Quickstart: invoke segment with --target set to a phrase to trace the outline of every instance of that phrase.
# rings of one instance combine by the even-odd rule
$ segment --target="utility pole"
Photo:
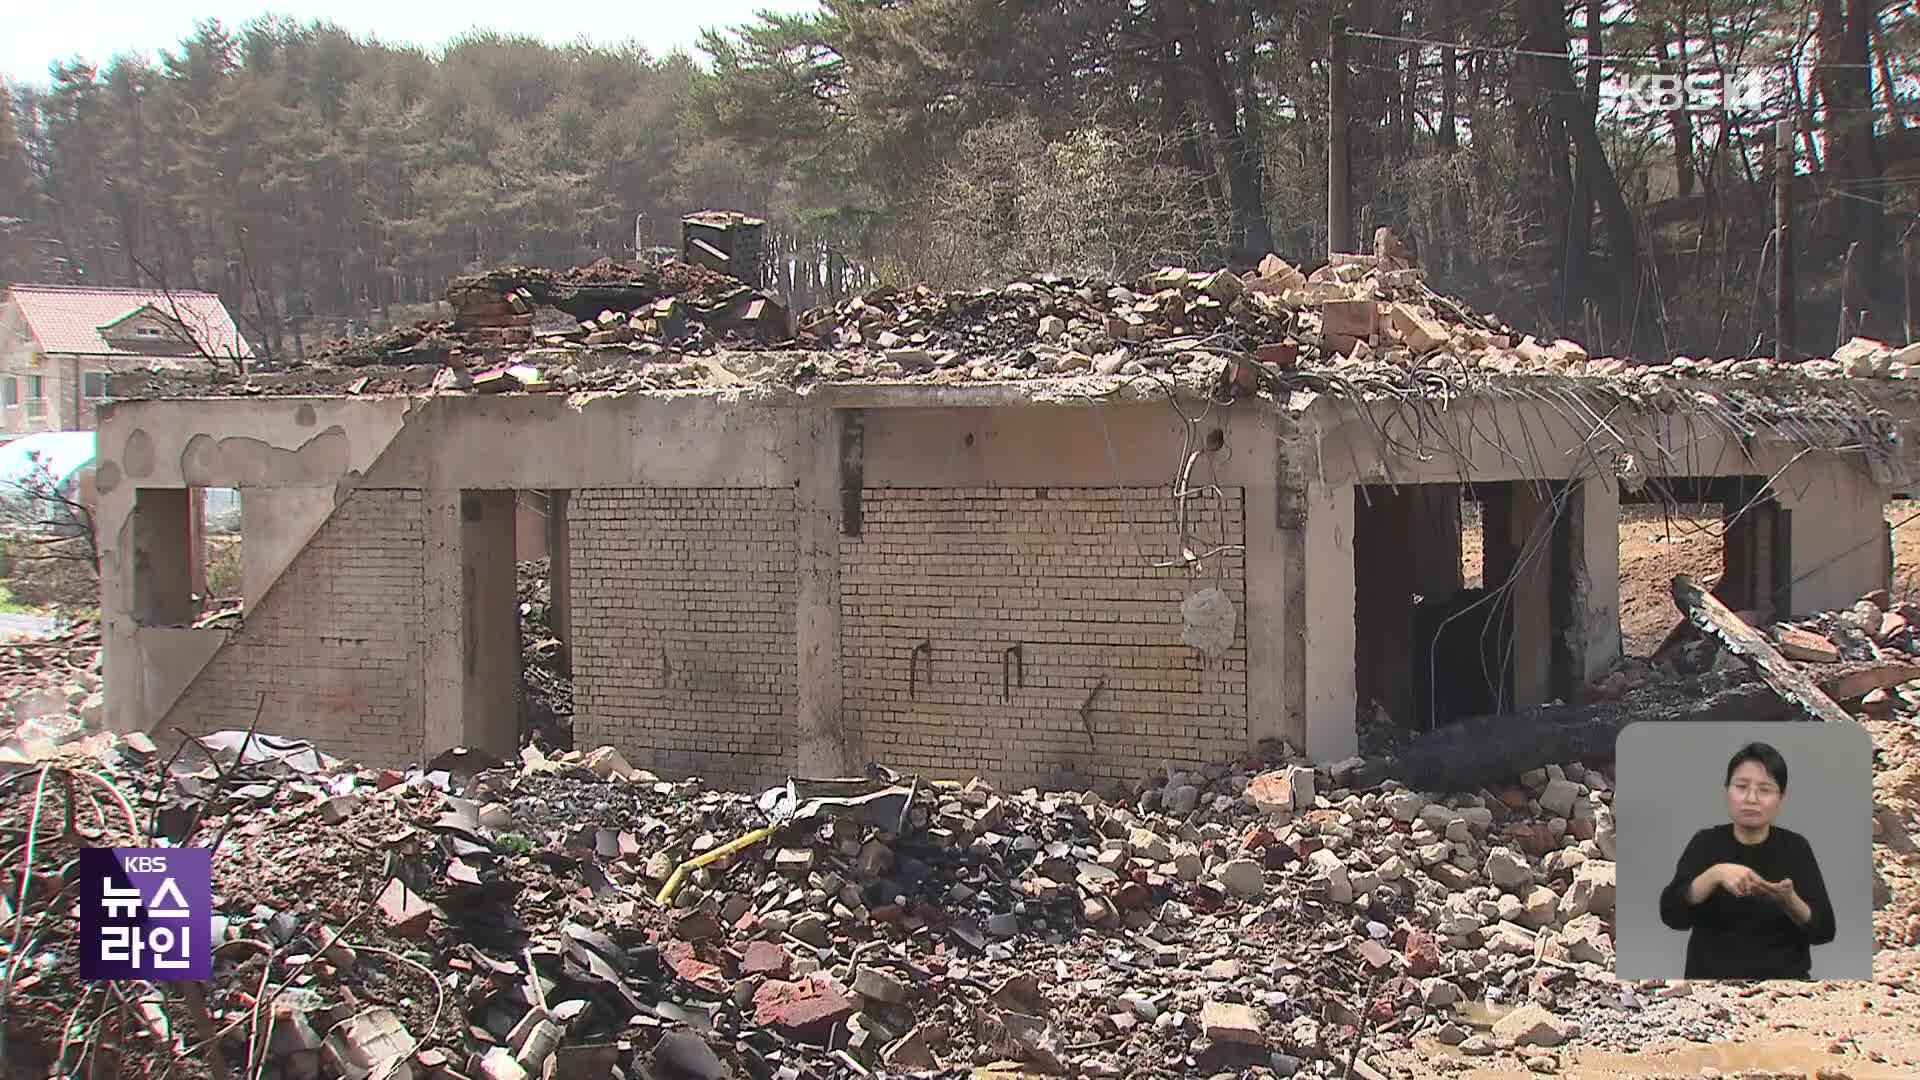
[[[1352,250],[1350,204],[1349,142],[1347,67],[1347,19],[1343,14],[1332,17],[1329,41],[1328,236],[1329,255]]]
[[[1861,319],[1857,318],[1853,306],[1854,286],[1859,274],[1855,265],[1861,243],[1856,240],[1849,242],[1843,261],[1840,288],[1839,317],[1834,346],[1836,350],[1846,343],[1852,336]]]
[[[1796,336],[1794,325],[1794,295],[1791,224],[1792,210],[1792,186],[1795,170],[1794,132],[1791,120],[1783,117],[1776,126],[1774,162],[1775,268],[1775,361],[1780,362],[1792,358],[1793,349],[1790,343]]]
[[[1901,258],[1904,298],[1904,332],[1908,342],[1920,341],[1920,295],[1916,295],[1915,276],[1916,245],[1914,235],[1915,227],[1910,225],[1901,239]]]

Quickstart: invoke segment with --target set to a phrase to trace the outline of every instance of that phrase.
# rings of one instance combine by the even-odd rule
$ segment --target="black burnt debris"
[[[520,743],[533,742],[548,750],[572,749],[573,683],[564,663],[564,654],[551,597],[550,560],[544,559],[517,562],[517,585],[521,655],[521,676],[518,688]]]
[[[457,358],[472,364],[499,353],[539,344],[601,346],[643,343],[683,350],[761,344],[788,338],[787,309],[774,297],[697,263],[669,260],[657,265],[625,264],[603,259],[587,266],[560,271],[515,265],[454,279],[445,294],[456,316],[402,327],[366,342],[338,342],[315,353],[313,366],[363,367],[374,365],[445,364]],[[565,317],[556,324],[538,328],[535,315],[545,310]]]

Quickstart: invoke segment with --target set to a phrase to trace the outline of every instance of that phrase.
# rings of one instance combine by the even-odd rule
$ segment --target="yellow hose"
[[[724,845],[676,866],[656,896],[656,903],[662,907],[667,906],[682,885],[686,873],[743,850],[771,836],[774,831],[773,826],[766,826],[749,832]]]

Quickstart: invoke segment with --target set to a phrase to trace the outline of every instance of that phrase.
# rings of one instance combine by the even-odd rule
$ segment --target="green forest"
[[[0,84],[0,278],[218,290],[263,352],[298,356],[341,327],[366,327],[439,295],[450,275],[506,263],[569,265],[678,245],[680,214],[710,207],[765,215],[794,301],[809,305],[877,279],[968,289],[1045,271],[1125,279],[1158,265],[1251,265],[1269,250],[1310,265],[1327,253],[1330,91],[1336,46],[1343,78],[1353,247],[1389,226],[1440,287],[1529,329],[1581,338],[1598,354],[1725,356],[1773,349],[1774,125],[1790,124],[1797,168],[1791,187],[1796,353],[1820,355],[1854,332],[1900,341],[1916,334],[1915,239],[1920,218],[1920,6],[1912,0],[1510,0],[1490,7],[1454,0],[826,0],[817,11],[707,31],[693,57],[473,32],[435,51],[361,38],[330,24],[266,18],[233,28],[206,21],[155,60],[133,55],[56,64],[43,84]],[[1671,109],[1633,108],[1619,88],[1661,73],[1728,91]]]

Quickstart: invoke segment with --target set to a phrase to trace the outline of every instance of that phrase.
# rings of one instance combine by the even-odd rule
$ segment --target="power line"
[[[1401,44],[1454,49],[1459,51],[1560,60],[1572,64],[1595,60],[1617,64],[1650,65],[1676,62],[1669,59],[1627,54],[1591,54],[1559,53],[1513,46],[1496,46],[1395,35],[1348,29],[1347,36]],[[1741,68],[1778,71],[1791,65],[1773,62],[1731,60],[1716,61],[1700,66],[1720,69]],[[1812,66],[1816,69],[1857,69],[1878,70],[1875,63],[1817,62]]]

